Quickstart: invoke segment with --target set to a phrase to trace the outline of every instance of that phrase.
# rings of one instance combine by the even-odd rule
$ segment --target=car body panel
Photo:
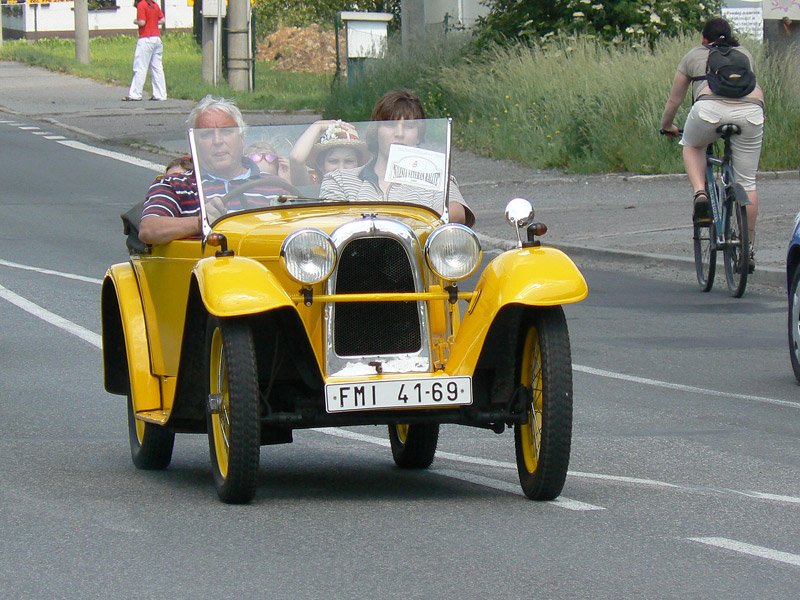
[[[452,375],[471,374],[474,370],[486,336],[499,311],[505,306],[515,304],[530,306],[552,306],[577,302],[585,298],[588,293],[588,287],[581,273],[569,257],[558,249],[539,246],[508,251],[495,258],[485,269],[476,286],[475,293],[461,322],[451,349],[445,370]]]
[[[104,284],[113,287],[116,303],[115,307],[104,307],[104,310],[118,310],[122,328],[122,340],[109,340],[109,327],[103,326],[104,353],[108,347],[122,345],[126,354],[129,383],[129,392],[136,401],[137,410],[156,410],[162,408],[159,380],[151,371],[150,353],[145,316],[141,301],[140,292],[132,265],[128,262],[112,266],[106,273]],[[104,313],[104,324],[107,317]]]

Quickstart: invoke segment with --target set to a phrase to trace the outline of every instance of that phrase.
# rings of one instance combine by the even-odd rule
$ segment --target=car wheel
[[[127,395],[127,410],[130,447],[133,464],[139,469],[146,470],[162,470],[167,468],[171,461],[175,436],[174,432],[162,426],[135,419],[131,394]]]
[[[520,356],[518,375],[520,384],[530,392],[530,399],[527,408],[527,422],[515,425],[515,438],[516,460],[521,487],[528,498],[535,500],[552,500],[560,494],[566,478],[570,454],[572,423],[572,370],[569,337],[565,318],[561,307],[535,311],[528,323]]]
[[[208,393],[206,406],[209,447],[215,485],[220,499],[226,503],[237,504],[250,502],[255,494],[259,464],[260,435],[258,384],[252,331],[246,322],[233,319],[218,319],[211,317],[209,322],[206,335],[208,386]]]
[[[789,296],[788,321],[788,338],[791,364],[797,381],[800,382],[800,266],[795,268],[791,280]]]
[[[388,426],[389,436],[393,459],[398,467],[412,469],[424,469],[429,467],[433,461],[438,443],[439,431],[439,424],[395,424]]]

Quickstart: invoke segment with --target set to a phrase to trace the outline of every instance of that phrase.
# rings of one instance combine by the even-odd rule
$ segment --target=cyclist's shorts
[[[763,135],[764,113],[761,105],[749,102],[712,100],[698,100],[692,107],[685,124],[681,144],[700,148],[704,148],[720,136],[715,130],[722,124],[738,124],[742,134],[731,136],[733,169],[738,183],[747,191],[753,191],[756,187],[755,181],[761,150]]]

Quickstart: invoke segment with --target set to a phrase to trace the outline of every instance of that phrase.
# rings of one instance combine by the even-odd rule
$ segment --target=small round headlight
[[[304,229],[292,233],[284,240],[281,250],[281,257],[285,268],[290,277],[299,283],[310,285],[318,283],[328,278],[333,271],[336,261],[336,251],[333,243],[329,236],[322,231],[315,229]]]
[[[434,231],[429,237],[425,246],[425,254],[428,265],[433,272],[443,279],[454,281],[462,280],[470,276],[479,266],[482,256],[480,244],[475,233],[466,226],[458,224],[447,224]]]

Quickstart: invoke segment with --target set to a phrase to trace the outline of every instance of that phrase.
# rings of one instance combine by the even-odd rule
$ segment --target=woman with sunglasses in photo
[[[250,145],[245,152],[245,156],[251,160],[258,168],[262,175],[270,175],[277,176],[279,168],[279,157],[274,147],[270,144],[266,142],[257,142]]]

